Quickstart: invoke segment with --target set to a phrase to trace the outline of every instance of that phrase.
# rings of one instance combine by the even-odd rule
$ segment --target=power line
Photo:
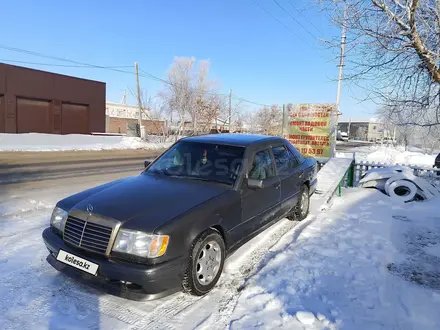
[[[276,0],[271,0],[276,3],[278,7],[280,7],[284,12],[288,14],[291,19],[293,20],[309,34],[312,38],[317,39],[317,37],[312,33],[301,23],[289,12]]]
[[[58,64],[48,63],[32,62],[15,60],[5,59],[0,59],[0,62],[16,63],[23,64],[40,65],[45,66],[64,67],[83,68],[94,68],[87,65],[70,65]],[[133,67],[131,66],[110,66],[106,67],[103,68],[107,69],[124,68]]]
[[[324,35],[324,33],[311,22],[293,3],[292,0],[288,0],[289,5],[297,11],[312,27],[314,27],[315,30],[322,35]]]
[[[232,98],[240,101],[256,105],[263,106],[267,107],[271,105],[259,103],[248,100],[236,95],[232,94]]]
[[[175,84],[171,82],[158,77],[147,72],[139,68],[139,72],[140,71],[144,73],[150,77],[154,79],[162,82],[171,86],[176,86]],[[245,99],[239,96],[231,94],[231,96],[231,98],[233,98],[240,101],[256,105],[263,106],[270,106],[266,104],[259,103]],[[211,95],[216,95],[220,96],[229,97],[230,95],[230,94],[222,93],[211,92],[207,92],[206,94]]]
[[[266,9],[259,4],[256,0],[252,0],[258,7],[280,24],[293,35],[298,38],[300,39],[308,45],[313,48],[313,46],[306,40],[299,35],[297,34],[285,24],[280,20],[277,18]]]
[[[172,83],[168,81],[154,75],[145,71],[140,68],[139,67],[139,71],[140,71],[146,75],[150,78],[167,84],[172,85],[173,85]]]
[[[84,66],[89,67],[104,69],[111,70],[117,72],[127,73],[134,74],[134,72],[130,72],[126,71],[103,66],[86,63],[67,59],[59,57],[47,55],[23,49],[5,46],[4,45],[0,45],[0,49],[5,49],[11,51],[22,53],[39,57],[41,57],[55,60],[62,61]]]
[[[61,61],[75,64],[75,66],[70,66],[73,67],[96,68],[109,70],[117,72],[135,75],[136,73],[134,72],[117,69],[117,67],[104,66],[86,63],[68,59],[44,54],[36,52],[23,49],[0,45],[0,49],[5,49],[11,51],[22,53],[29,55]],[[139,76],[150,79],[156,80],[172,86],[176,86],[174,84],[139,68],[139,70],[144,74],[139,74]],[[261,106],[268,106],[268,105],[255,102],[233,95],[232,97],[241,101],[244,102]],[[47,64],[32,62],[26,62],[28,64],[43,65],[64,66],[57,64]],[[216,93],[212,92],[209,92],[206,94],[224,96],[228,96],[229,94]],[[130,68],[134,66],[119,66]],[[23,63],[26,61],[14,61]],[[14,62],[11,59],[10,62]]]

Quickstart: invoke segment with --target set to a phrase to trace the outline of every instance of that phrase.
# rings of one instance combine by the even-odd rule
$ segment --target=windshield
[[[243,147],[230,146],[206,143],[187,142],[183,141],[178,143],[154,162],[146,172],[150,174],[156,174],[184,178],[217,182],[233,185],[237,177],[242,165],[244,151]]]

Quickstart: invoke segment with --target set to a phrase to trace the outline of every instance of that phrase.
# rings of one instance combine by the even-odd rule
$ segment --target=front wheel
[[[211,229],[204,232],[196,238],[190,249],[189,260],[184,275],[182,283],[184,291],[194,295],[200,296],[209,292],[217,283],[221,275],[225,259],[225,245],[223,239],[219,233]]]
[[[297,204],[290,215],[286,217],[288,218],[286,219],[300,221],[305,219],[308,215],[309,214],[310,202],[309,189],[307,185],[303,185],[301,189],[300,196],[298,200]]]

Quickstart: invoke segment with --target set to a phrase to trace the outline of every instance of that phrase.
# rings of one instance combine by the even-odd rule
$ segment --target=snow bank
[[[115,136],[98,136],[74,134],[66,135],[45,134],[37,133],[15,134],[10,134],[0,133],[0,151],[58,151],[81,150],[97,150],[128,149],[157,149],[166,148],[170,146],[173,142],[146,142],[137,137]]]
[[[248,280],[240,295],[231,318],[230,329],[324,329],[354,329],[361,330],[384,329],[413,329],[438,330],[440,322],[440,293],[440,261],[438,257],[440,242],[440,219],[437,215],[439,200],[403,205],[397,205],[378,191],[363,189],[351,189],[343,193],[343,198],[335,198],[334,207],[327,212],[322,213],[298,235],[291,235],[289,242],[279,247],[270,259],[264,260],[261,270]]]
[[[376,146],[368,147],[356,149],[356,161],[378,162],[386,164],[401,164],[432,167],[434,165],[436,154],[431,155],[418,151],[405,151],[403,147]]]

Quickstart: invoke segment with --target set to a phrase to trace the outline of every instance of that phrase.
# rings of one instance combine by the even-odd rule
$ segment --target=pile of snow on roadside
[[[0,151],[63,151],[86,150],[115,150],[138,149],[157,149],[168,148],[173,142],[147,142],[137,137],[115,136],[99,136],[75,134],[63,135],[35,133],[15,134],[10,134],[0,133]]]
[[[403,164],[421,166],[426,166],[431,167],[434,165],[436,154],[428,154],[418,151],[405,151],[404,147],[398,146],[399,147],[381,146],[373,146],[371,147],[360,148],[356,150],[356,161],[359,162],[361,161],[372,162],[387,164]]]

